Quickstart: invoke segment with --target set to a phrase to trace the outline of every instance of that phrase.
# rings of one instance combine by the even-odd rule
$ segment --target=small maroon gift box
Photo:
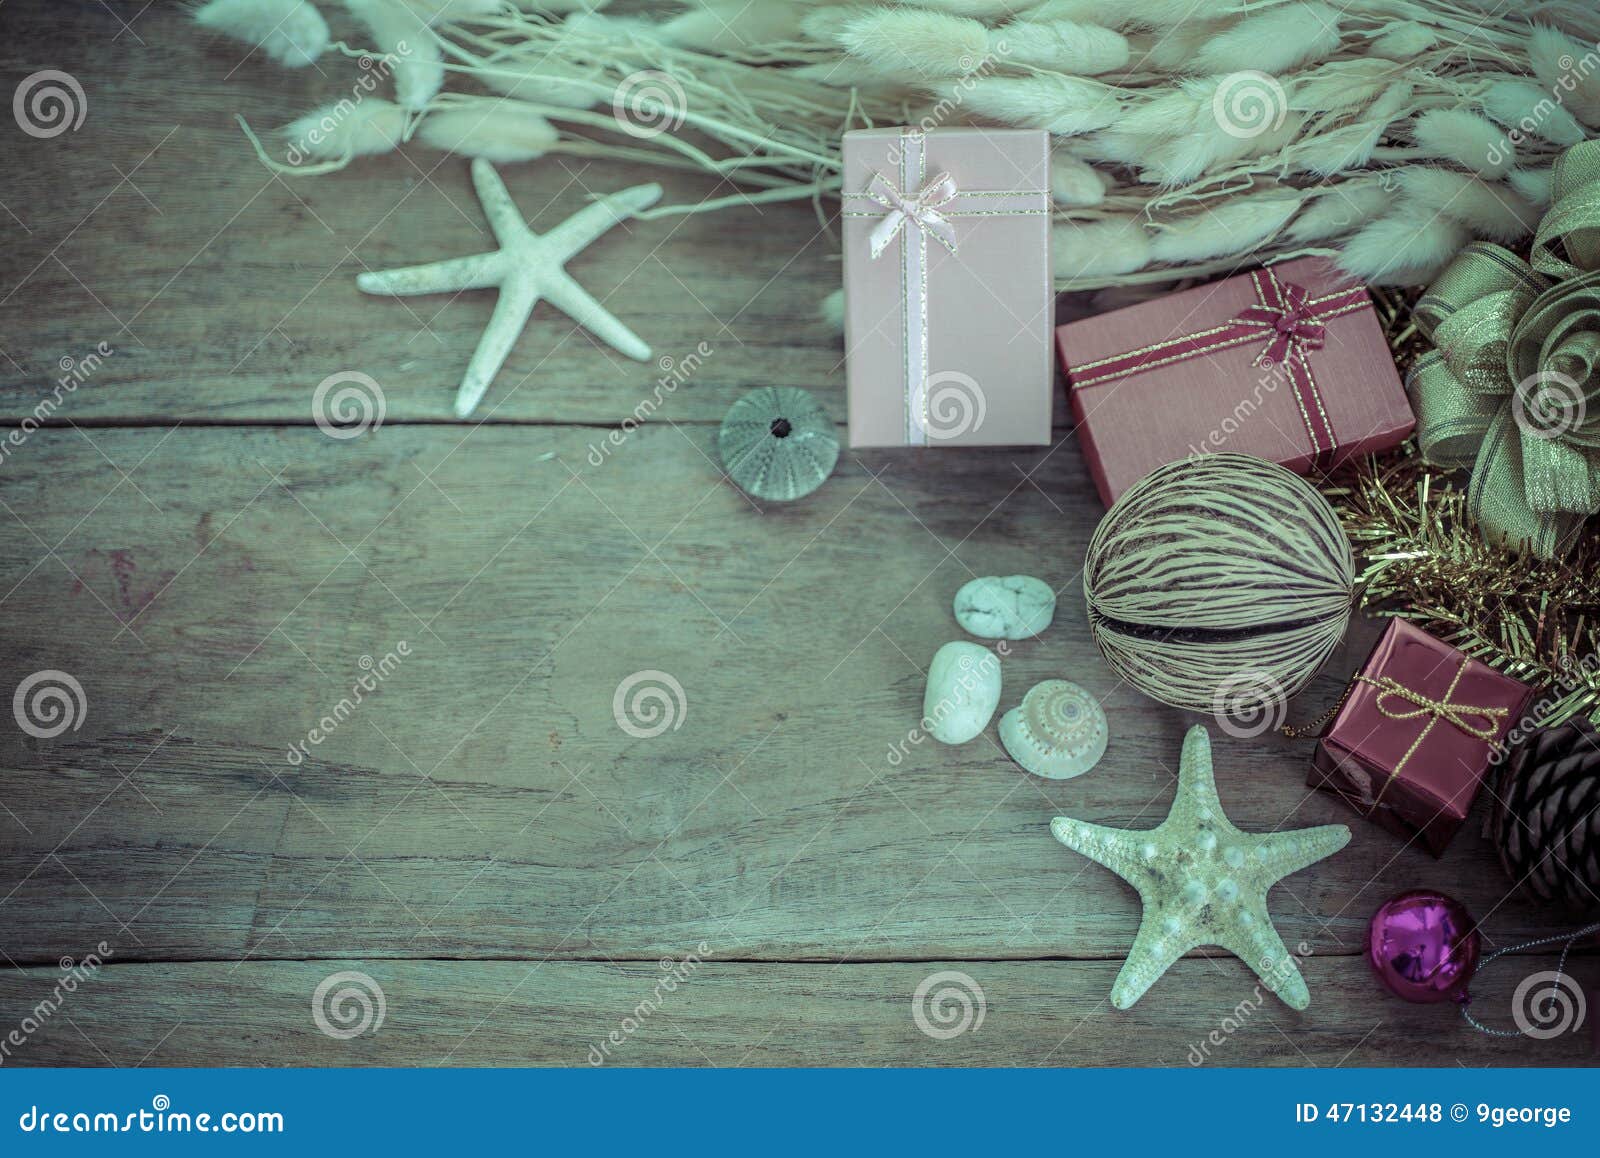
[[[1306,257],[1064,325],[1056,331],[1060,358],[1068,379],[1072,411],[1085,458],[1102,499],[1108,506],[1126,489],[1159,465],[1225,449],[1271,460],[1299,473],[1330,469],[1350,457],[1398,445],[1416,424],[1380,323],[1364,288],[1339,279],[1337,271],[1319,259]]]
[[[843,250],[849,439],[851,447],[900,446],[1045,445],[1051,441],[1053,287],[1050,254],[1049,143],[1046,131],[956,127],[927,130],[892,128],[850,131],[843,136]]]
[[[1439,857],[1464,821],[1496,751],[1523,714],[1533,692],[1526,685],[1467,656],[1402,619],[1393,619],[1356,677],[1338,713],[1318,743],[1307,784],[1332,791],[1389,830],[1408,839],[1420,835],[1433,856]]]

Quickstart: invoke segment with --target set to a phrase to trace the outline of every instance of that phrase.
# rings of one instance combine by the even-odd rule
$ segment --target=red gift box
[[[1057,343],[1082,450],[1102,499],[1108,505],[1136,481],[1163,464],[1221,450],[1255,455],[1301,473],[1330,469],[1353,456],[1398,445],[1416,423],[1382,329],[1365,289],[1345,281],[1323,260],[1306,257],[1058,327]]]
[[[1402,619],[1393,619],[1354,680],[1340,709],[1318,744],[1307,784],[1335,792],[1361,812],[1407,840],[1420,835],[1430,852],[1439,857],[1461,826],[1506,735],[1521,720],[1533,692],[1526,685],[1467,656]]]

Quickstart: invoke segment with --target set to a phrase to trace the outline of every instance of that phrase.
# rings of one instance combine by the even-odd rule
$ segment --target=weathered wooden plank
[[[827,965],[694,962],[688,944],[660,967],[655,963],[344,961],[108,965],[67,995],[5,1059],[7,1065],[632,1065],[1228,1065],[1592,1065],[1587,1028],[1550,1041],[1489,1038],[1467,1027],[1453,1007],[1408,1006],[1380,992],[1358,958],[1308,960],[1313,1005],[1300,1014],[1261,994],[1235,960],[1185,960],[1129,1012],[1115,1011],[1106,1000],[1116,963],[1056,961],[960,961]],[[366,975],[334,982],[327,993],[364,993],[371,1004],[368,1032],[339,1040],[320,1031],[312,1013],[319,984],[342,971]],[[1482,977],[1473,1010],[1493,1024],[1511,1027],[1511,992],[1526,975],[1554,967],[1553,957],[1513,957]],[[0,972],[0,1014],[10,1026],[56,995],[58,968]],[[929,977],[949,970],[965,976],[937,979],[927,991],[950,999],[922,1005],[928,1025],[954,1035],[937,1039],[918,1029],[915,994]],[[331,1027],[355,1030],[364,1017],[353,1000]]]
[[[313,429],[40,430],[10,457],[0,518],[0,570],[9,626],[0,689],[52,668],[79,679],[89,706],[79,729],[45,741],[4,729],[0,945],[15,962],[45,962],[107,936],[123,958],[253,956],[655,956],[704,937],[741,958],[1118,956],[1127,950],[1139,911],[1126,887],[1048,837],[1057,813],[1140,827],[1158,822],[1170,798],[1184,717],[1117,685],[1088,640],[1077,568],[1098,509],[1073,450],[846,456],[835,478],[803,504],[759,510],[716,474],[710,429],[654,426],[593,461],[585,428],[406,426],[340,441]],[[1102,767],[1080,780],[1052,784],[1020,774],[990,736],[960,748],[910,742],[930,655],[956,632],[949,599],[974,574],[1035,572],[1062,589],[1055,626],[1005,659],[1006,707],[1039,678],[1067,675],[1105,698],[1114,741]],[[1390,890],[1432,883],[1462,897],[1500,939],[1560,926],[1516,897],[1472,830],[1437,862],[1304,789],[1308,744],[1216,736],[1218,782],[1233,818],[1251,830],[1352,820],[1352,846],[1273,894],[1284,935],[1323,954],[1355,951],[1369,911]],[[617,690],[637,672],[661,672],[683,690],[672,725],[654,737],[628,733],[615,716]],[[1305,703],[1307,718],[1330,700],[1363,648],[1353,644]],[[336,706],[365,670],[375,656],[383,676],[345,718]]]
[[[330,374],[358,369],[380,382],[390,419],[449,419],[455,388],[494,304],[492,291],[404,300],[367,298],[354,287],[359,271],[479,252],[492,244],[463,160],[422,149],[362,160],[334,176],[280,178],[261,166],[233,118],[242,112],[262,131],[350,93],[359,72],[354,61],[331,56],[316,69],[286,70],[188,26],[182,6],[157,5],[135,19],[138,45],[106,5],[10,0],[0,66],[7,89],[41,67],[66,69],[84,86],[88,110],[80,129],[44,140],[28,136],[10,115],[0,119],[0,199],[6,242],[0,253],[0,422],[14,424],[52,394],[66,359],[85,367],[102,341],[115,352],[68,390],[53,418],[81,422],[173,420],[309,422],[315,386]],[[642,365],[609,351],[549,306],[541,306],[476,417],[485,421],[571,421],[616,424],[651,397],[662,421],[714,421],[751,384],[794,384],[816,389],[843,419],[842,348],[817,317],[821,298],[838,284],[837,239],[806,203],[630,223],[609,233],[573,262],[572,273],[655,348],[656,359]],[[548,229],[598,195],[657,177],[628,164],[553,156],[503,170],[508,184],[535,229]],[[669,174],[665,202],[693,204],[734,190],[695,174]]]

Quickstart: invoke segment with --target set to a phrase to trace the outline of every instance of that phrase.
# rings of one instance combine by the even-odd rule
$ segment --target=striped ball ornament
[[[1174,707],[1223,715],[1277,706],[1307,684],[1345,632],[1354,604],[1354,566],[1350,545],[1331,506],[1310,484],[1282,467],[1251,456],[1223,452],[1173,463],[1155,470],[1123,494],[1099,523],[1086,554],[1084,586],[1092,634],[1110,667],[1144,693]]]

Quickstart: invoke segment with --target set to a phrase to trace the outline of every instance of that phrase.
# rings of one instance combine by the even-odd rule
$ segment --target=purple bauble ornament
[[[1458,901],[1430,890],[1413,890],[1399,894],[1379,907],[1368,925],[1368,962],[1381,983],[1391,992],[1408,1002],[1423,1003],[1465,1000],[1465,991],[1479,961],[1480,938],[1471,915]]]

